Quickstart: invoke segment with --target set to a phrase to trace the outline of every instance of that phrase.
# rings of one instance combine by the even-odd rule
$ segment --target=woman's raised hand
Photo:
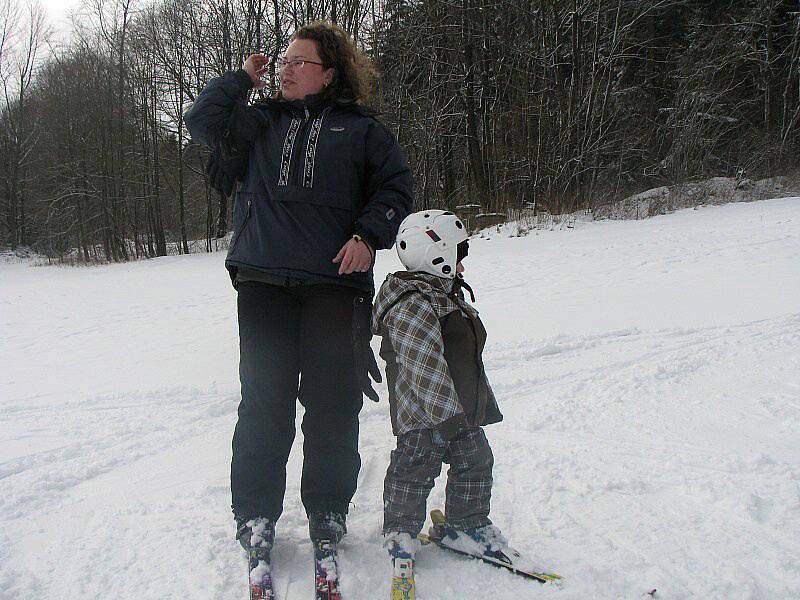
[[[261,75],[268,69],[269,59],[268,57],[262,54],[255,53],[250,55],[243,64],[243,70],[247,72],[251,79],[255,88],[263,88],[267,83],[261,79]]]

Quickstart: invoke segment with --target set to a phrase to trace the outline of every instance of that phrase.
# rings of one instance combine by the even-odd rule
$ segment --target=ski
[[[390,600],[415,600],[415,586],[413,568],[413,559],[409,558],[393,558],[393,574],[392,579]]]
[[[531,563],[518,552],[512,548],[507,547],[504,551],[498,551],[482,554],[474,554],[458,548],[453,539],[442,531],[442,527],[445,523],[444,513],[437,509],[430,512],[433,525],[428,535],[420,534],[419,539],[424,544],[432,544],[458,554],[477,559],[494,566],[504,568],[517,575],[543,583],[553,583],[558,584],[563,581],[562,577],[556,574],[533,569]]]
[[[337,556],[337,548],[335,543],[329,540],[315,540],[314,545],[315,579],[315,600],[343,600],[339,587],[339,582]]]
[[[249,553],[248,560],[248,575],[250,595],[250,600],[276,600],[276,596],[273,588],[269,552],[261,548],[252,548]]]

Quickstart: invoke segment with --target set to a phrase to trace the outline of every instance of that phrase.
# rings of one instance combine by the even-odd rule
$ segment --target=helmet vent
[[[434,259],[433,258],[432,263],[434,265],[438,265],[445,261],[443,257],[438,257]]]
[[[455,224],[457,228],[462,229],[463,227],[462,223],[461,222],[457,220],[456,222],[455,220]]]
[[[405,250],[407,245],[405,241],[401,241],[400,244],[400,248],[404,250]]]
[[[448,274],[450,273],[452,269],[451,268],[449,265],[446,265],[442,267],[442,271],[443,273]]]

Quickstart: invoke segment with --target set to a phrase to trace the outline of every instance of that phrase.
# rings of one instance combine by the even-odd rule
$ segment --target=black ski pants
[[[264,517],[277,520],[282,511],[286,484],[286,465],[295,434],[296,399],[306,409],[301,423],[304,436],[301,498],[306,511],[333,511],[347,513],[349,503],[355,492],[360,463],[358,451],[358,415],[362,405],[362,394],[354,365],[353,325],[354,303],[363,293],[345,286],[327,285],[305,285],[281,286],[252,281],[238,283],[238,319],[239,323],[241,400],[234,435],[231,473],[232,507],[236,518]]]

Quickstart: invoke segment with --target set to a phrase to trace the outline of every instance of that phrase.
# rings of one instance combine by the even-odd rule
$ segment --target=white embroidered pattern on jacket
[[[301,124],[301,120],[297,118],[293,118],[286,135],[283,147],[278,185],[283,186],[288,185],[290,169],[291,159],[296,136],[299,130]]]
[[[309,133],[304,166],[304,175],[303,186],[307,188],[313,187],[313,178],[316,149],[323,121],[327,113],[330,109],[326,107],[321,113],[313,122]]]

